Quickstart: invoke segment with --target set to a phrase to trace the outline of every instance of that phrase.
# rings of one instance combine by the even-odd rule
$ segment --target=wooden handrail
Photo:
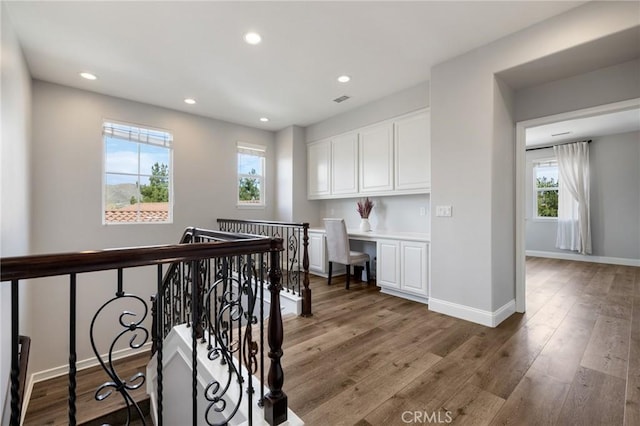
[[[282,238],[256,237],[245,237],[241,239],[231,234],[220,232],[220,236],[227,235],[231,241],[216,241],[201,243],[163,245],[93,251],[11,257],[1,259],[0,281],[18,280],[122,268],[126,268],[225,256],[252,254],[258,252],[280,251],[283,247]]]

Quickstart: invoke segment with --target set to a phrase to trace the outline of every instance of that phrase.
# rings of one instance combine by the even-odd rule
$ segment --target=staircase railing
[[[99,307],[89,327],[90,342],[98,361],[109,377],[109,381],[97,389],[95,397],[99,402],[112,394],[120,394],[127,407],[127,425],[132,421],[135,413],[145,425],[142,411],[128,392],[142,386],[146,379],[143,371],[127,379],[120,377],[112,362],[112,352],[119,342],[128,337],[128,346],[133,349],[140,348],[148,341],[150,334],[156,335],[157,360],[156,385],[158,405],[156,420],[158,425],[163,425],[163,408],[162,404],[163,382],[162,345],[166,329],[165,306],[180,299],[166,295],[164,267],[168,264],[167,272],[178,270],[186,277],[180,304],[186,322],[191,328],[192,346],[192,391],[193,425],[230,422],[229,416],[220,420],[219,408],[242,402],[225,400],[224,386],[210,382],[204,395],[207,401],[205,419],[198,419],[197,370],[198,342],[205,338],[209,361],[228,364],[230,372],[242,371],[244,364],[251,374],[258,372],[264,377],[263,314],[258,319],[254,309],[261,309],[264,294],[261,294],[267,272],[269,277],[270,304],[267,333],[269,363],[267,384],[269,391],[262,398],[265,419],[271,426],[287,420],[287,396],[282,390],[284,375],[281,365],[283,332],[279,295],[282,288],[279,257],[283,248],[282,239],[200,230],[189,227],[182,238],[191,242],[181,244],[5,258],[1,259],[0,281],[11,284],[11,426],[20,425],[19,328],[19,288],[22,280],[65,275],[69,277],[69,349],[68,424],[76,425],[76,404],[77,344],[79,335],[86,335],[86,329],[77,334],[77,274],[114,270],[114,296]],[[148,308],[144,297],[125,290],[124,269],[156,265],[157,297],[157,320],[151,334],[146,323]],[[97,319],[114,312],[114,301],[129,301],[126,309],[116,316],[117,334],[109,346],[109,354],[105,358],[98,352],[94,326]],[[254,388],[250,378],[240,395],[246,394],[249,401],[253,398]],[[242,265],[240,276],[231,272],[230,264]],[[260,338],[259,345],[252,333],[257,327]],[[268,270],[264,268],[266,257],[273,267]],[[207,417],[211,413],[219,413],[216,421]],[[128,290],[136,285],[133,281],[126,283]],[[135,312],[131,304],[137,304],[139,311]],[[263,389],[264,379],[258,386]]]
[[[228,219],[218,218],[217,222],[220,230],[226,232],[241,233],[282,238],[284,243],[284,249],[280,261],[280,269],[283,275],[283,290],[302,296],[302,316],[308,317],[312,315],[311,289],[309,287],[309,255],[308,251],[309,239],[308,233],[309,223],[293,223],[277,221]]]

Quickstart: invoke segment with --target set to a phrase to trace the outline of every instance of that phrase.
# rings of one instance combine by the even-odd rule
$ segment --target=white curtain
[[[574,143],[554,146],[554,152],[558,161],[559,179],[558,224],[556,244],[557,248],[577,251],[583,254],[591,254],[592,250],[591,243],[590,216],[589,151],[587,142]]]

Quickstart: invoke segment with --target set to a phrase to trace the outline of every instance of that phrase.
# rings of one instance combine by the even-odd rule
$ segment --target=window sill
[[[266,209],[266,205],[262,204],[251,205],[249,204],[238,204],[237,206],[236,204],[236,209],[240,209],[241,210],[245,209],[250,210],[262,210]]]
[[[557,222],[558,219],[555,217],[548,217],[550,218],[542,217],[536,217],[529,219],[529,220],[533,222],[546,223],[553,223]]]

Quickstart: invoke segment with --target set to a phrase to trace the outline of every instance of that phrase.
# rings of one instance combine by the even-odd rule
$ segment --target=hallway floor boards
[[[312,318],[289,317],[285,323],[284,355],[285,387],[291,408],[309,425],[394,425],[445,422],[450,419],[452,424],[640,425],[640,268],[536,258],[527,260],[527,313],[514,315],[493,329],[428,311],[428,306],[381,294],[375,285],[352,284],[350,291],[344,289],[344,278],[327,287],[325,279],[314,277],[311,284],[314,304]]]

